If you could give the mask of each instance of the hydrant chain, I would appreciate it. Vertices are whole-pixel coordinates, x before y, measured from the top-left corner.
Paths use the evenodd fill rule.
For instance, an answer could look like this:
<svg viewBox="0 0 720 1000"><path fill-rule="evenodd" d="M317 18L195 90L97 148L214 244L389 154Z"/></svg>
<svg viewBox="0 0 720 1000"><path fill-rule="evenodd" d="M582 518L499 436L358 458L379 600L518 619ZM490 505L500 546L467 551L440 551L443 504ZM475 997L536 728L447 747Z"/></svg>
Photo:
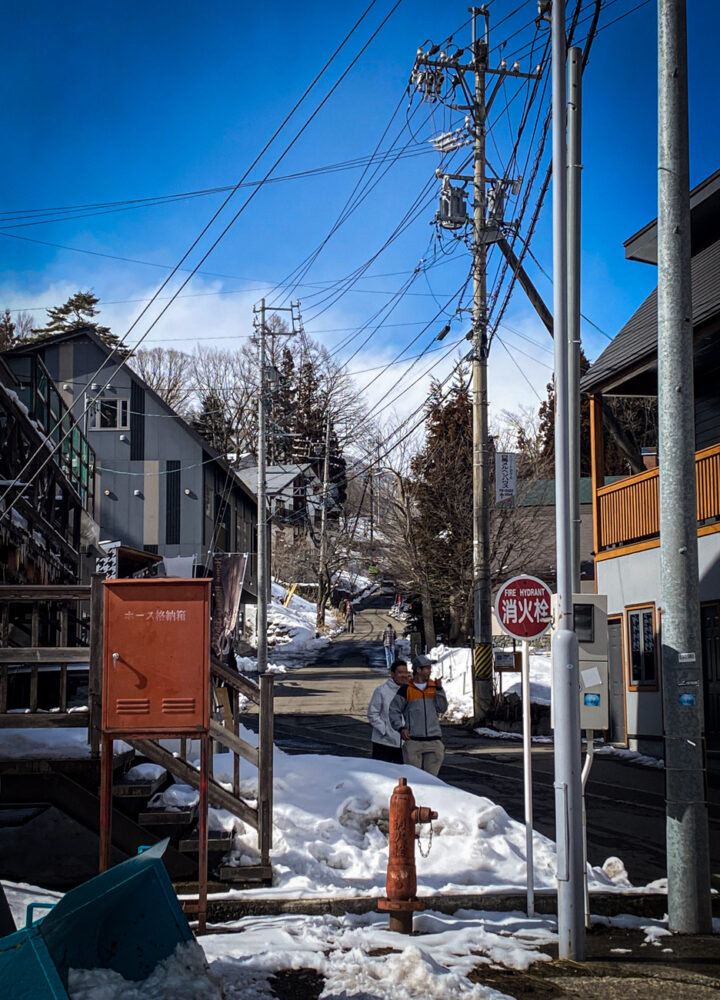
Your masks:
<svg viewBox="0 0 720 1000"><path fill-rule="evenodd" d="M433 837L433 831L432 820L430 820L429 829L429 837L426 850L423 850L423 846L421 840L421 827L416 827L416 837L418 844L418 848L421 855L424 859L428 857L431 849Z"/></svg>

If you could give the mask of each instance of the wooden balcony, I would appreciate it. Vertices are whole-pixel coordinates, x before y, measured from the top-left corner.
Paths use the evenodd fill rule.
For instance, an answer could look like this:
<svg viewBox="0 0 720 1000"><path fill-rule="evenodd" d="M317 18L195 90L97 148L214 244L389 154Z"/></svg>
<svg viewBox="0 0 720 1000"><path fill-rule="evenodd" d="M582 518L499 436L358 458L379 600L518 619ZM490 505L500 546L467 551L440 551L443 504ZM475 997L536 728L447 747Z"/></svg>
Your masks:
<svg viewBox="0 0 720 1000"><path fill-rule="evenodd" d="M596 524L596 545L598 553L611 549L658 538L660 529L659 522L659 469L654 469L597 489L595 510ZM720 520L720 445L716 445L696 453L697 520L699 528Z"/></svg>

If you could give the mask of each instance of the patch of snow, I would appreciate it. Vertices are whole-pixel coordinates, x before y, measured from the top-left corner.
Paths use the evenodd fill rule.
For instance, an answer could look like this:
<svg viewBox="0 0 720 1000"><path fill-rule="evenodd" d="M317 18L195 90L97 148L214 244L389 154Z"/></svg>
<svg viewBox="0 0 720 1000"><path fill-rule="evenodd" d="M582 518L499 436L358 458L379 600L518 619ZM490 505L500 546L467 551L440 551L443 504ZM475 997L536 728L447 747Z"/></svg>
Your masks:
<svg viewBox="0 0 720 1000"><path fill-rule="evenodd" d="M664 768L664 760L623 748L606 745L595 749L595 755L615 757L639 765L661 769Z"/></svg>
<svg viewBox="0 0 720 1000"><path fill-rule="evenodd" d="M171 1000L223 1000L222 984L209 970L202 948L194 940L178 944L173 954L158 964L148 979L140 982L129 981L115 971L104 969L81 970L70 969L68 979L68 990L71 1000Z"/></svg>
<svg viewBox="0 0 720 1000"><path fill-rule="evenodd" d="M431 910L414 915L415 936L409 939L389 932L387 915L375 913L337 917L288 915L273 917L248 917L226 926L233 933L215 933L200 939L213 973L222 978L227 998L267 997L267 978L284 969L312 968L326 979L323 996L335 998L357 996L382 1000L446 1000L450 997L466 1000L490 1000L501 996L493 988L469 981L468 973L490 962L522 970L539 960L549 960L549 955L540 950L557 939L553 918L528 918L518 913L492 913L464 910L448 916ZM376 954L391 948L394 954Z"/></svg>
<svg viewBox="0 0 720 1000"><path fill-rule="evenodd" d="M165 768L160 765L152 763L143 763L131 767L124 775L125 780L132 783L137 782L152 782L163 776L166 772Z"/></svg>
<svg viewBox="0 0 720 1000"><path fill-rule="evenodd" d="M35 759L48 757L65 759L90 757L87 729L82 727L74 728L40 729L0 729L0 759ZM117 739L114 743L114 749L117 754L131 749L129 745Z"/></svg>

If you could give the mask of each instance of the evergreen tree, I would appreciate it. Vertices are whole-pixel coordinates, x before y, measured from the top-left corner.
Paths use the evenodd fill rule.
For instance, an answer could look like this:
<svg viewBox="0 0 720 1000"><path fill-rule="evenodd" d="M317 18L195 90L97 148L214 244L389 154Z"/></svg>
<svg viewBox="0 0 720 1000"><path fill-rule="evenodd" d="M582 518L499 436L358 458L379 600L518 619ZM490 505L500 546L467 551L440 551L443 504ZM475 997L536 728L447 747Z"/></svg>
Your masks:
<svg viewBox="0 0 720 1000"><path fill-rule="evenodd" d="M9 309L6 309L0 318L0 352L5 351L14 346L15 340L15 333L16 327Z"/></svg>
<svg viewBox="0 0 720 1000"><path fill-rule="evenodd" d="M117 348L117 354L120 359L125 359L132 353L125 347L120 345L119 337L111 332L110 328L100 324L94 318L101 312L97 307L99 300L91 290L75 292L62 306L47 308L48 320L44 327L34 329L31 341L39 341L58 333L89 327L111 348Z"/></svg>
<svg viewBox="0 0 720 1000"><path fill-rule="evenodd" d="M226 410L222 398L215 391L211 391L203 398L201 412L191 420L191 424L196 431L209 442L215 450L224 456L235 451L235 441L232 425L226 415Z"/></svg>
<svg viewBox="0 0 720 1000"><path fill-rule="evenodd" d="M611 433L605 432L604 458L605 462L604 474L608 476L622 476L642 467L641 447L657 447L657 410L655 402L644 397L609 397L604 400L604 405L624 431L635 456L632 464ZM547 399L541 403L539 410L538 440L533 448L520 429L517 438L517 446L520 453L520 464L525 475L528 456L533 452L537 452L536 467L532 471L541 478L554 478L555 397L553 382L547 384ZM590 402L588 396L581 396L580 409L580 470L582 476L591 476L591 466ZM590 363L581 347L580 356L580 378L589 370Z"/></svg>
<svg viewBox="0 0 720 1000"><path fill-rule="evenodd" d="M433 384L427 406L425 448L412 462L413 479L412 491L417 513L415 527L417 548L422 562L426 567L435 611L444 618L443 630L451 643L464 640L472 632L472 582L473 578L472 551L473 528L472 523L472 458L473 454L472 401L467 385L467 372L461 368L448 396L444 399L438 383Z"/></svg>

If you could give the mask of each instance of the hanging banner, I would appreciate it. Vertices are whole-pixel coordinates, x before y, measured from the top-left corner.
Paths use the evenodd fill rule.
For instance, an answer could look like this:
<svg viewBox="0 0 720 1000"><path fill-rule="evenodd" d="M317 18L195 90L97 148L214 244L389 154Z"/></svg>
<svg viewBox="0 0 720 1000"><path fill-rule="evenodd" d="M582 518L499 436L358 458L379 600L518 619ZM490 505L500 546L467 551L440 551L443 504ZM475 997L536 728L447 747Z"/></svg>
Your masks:
<svg viewBox="0 0 720 1000"><path fill-rule="evenodd" d="M516 453L496 453L495 458L496 500L497 505L513 505L516 495Z"/></svg>

